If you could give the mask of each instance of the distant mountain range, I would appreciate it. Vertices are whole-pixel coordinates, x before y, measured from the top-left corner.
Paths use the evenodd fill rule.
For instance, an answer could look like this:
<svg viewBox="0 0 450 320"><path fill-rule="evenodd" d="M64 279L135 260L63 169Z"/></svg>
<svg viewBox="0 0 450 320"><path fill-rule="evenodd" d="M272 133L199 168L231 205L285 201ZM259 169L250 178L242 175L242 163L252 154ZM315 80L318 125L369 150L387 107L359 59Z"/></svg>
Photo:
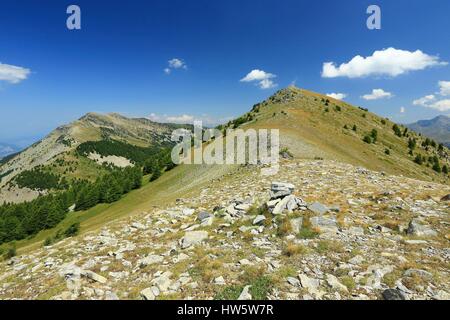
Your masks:
<svg viewBox="0 0 450 320"><path fill-rule="evenodd" d="M415 131L423 134L427 136L436 140L437 142L442 143L448 147L450 147L450 117L442 115L429 120L421 120L417 122L407 125L411 129Z"/></svg>
<svg viewBox="0 0 450 320"><path fill-rule="evenodd" d="M4 157L17 152L20 151L19 148L13 145L5 143L0 142L0 159Z"/></svg>

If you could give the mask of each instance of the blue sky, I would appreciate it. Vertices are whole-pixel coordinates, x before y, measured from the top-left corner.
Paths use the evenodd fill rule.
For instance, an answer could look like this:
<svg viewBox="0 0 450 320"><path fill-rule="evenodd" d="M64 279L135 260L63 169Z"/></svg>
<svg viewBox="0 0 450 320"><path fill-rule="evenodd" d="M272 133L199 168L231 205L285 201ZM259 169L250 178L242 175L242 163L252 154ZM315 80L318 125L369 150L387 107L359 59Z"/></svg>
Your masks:
<svg viewBox="0 0 450 320"><path fill-rule="evenodd" d="M344 100L400 122L410 122L443 114L450 114L449 100L450 63L450 4L449 0L381 1L350 0L344 1L274 1L197 0L187 1L111 1L11 0L2 2L0 16L0 141L24 145L44 135L59 125L75 120L87 112L119 112L129 116L149 116L158 120L190 119L193 115L208 122L215 122L245 113L255 103L265 99L277 90L293 83L300 87L323 93L345 93ZM366 26L366 8L372 4L380 5L382 15L382 30L369 30ZM82 9L81 30L66 29L66 7L75 3ZM333 62L333 72L324 75L323 68L325 62ZM351 61L356 55L362 55L364 61ZM247 81L241 81L254 69L261 72L248 75ZM427 99L418 101L422 97L433 95Z"/></svg>

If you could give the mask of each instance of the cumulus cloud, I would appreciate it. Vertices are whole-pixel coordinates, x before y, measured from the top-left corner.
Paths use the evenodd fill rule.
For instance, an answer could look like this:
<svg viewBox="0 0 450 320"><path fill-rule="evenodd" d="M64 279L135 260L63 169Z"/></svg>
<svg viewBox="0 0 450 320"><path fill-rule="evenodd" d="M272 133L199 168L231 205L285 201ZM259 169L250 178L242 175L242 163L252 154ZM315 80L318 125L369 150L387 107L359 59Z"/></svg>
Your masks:
<svg viewBox="0 0 450 320"><path fill-rule="evenodd" d="M375 51L371 56L365 57L358 55L354 57L347 63L343 63L338 66L333 62L326 62L323 64L322 77L327 78L343 77L354 78L366 77L371 75L380 76L384 75L394 77L411 71L422 70L430 67L449 64L446 62L440 61L439 57L429 55L419 50L413 52L405 50L396 49L391 47L386 49Z"/></svg>
<svg viewBox="0 0 450 320"><path fill-rule="evenodd" d="M202 121L204 126L214 126L225 123L233 119L233 117L222 117L224 118L210 116L205 114L199 116L187 114L175 115L160 114L152 113L146 118L153 121L163 123L168 123L189 124L193 124L194 121Z"/></svg>
<svg viewBox="0 0 450 320"><path fill-rule="evenodd" d="M440 89L440 94L443 96L449 96L450 94L450 81L440 81L438 82Z"/></svg>
<svg viewBox="0 0 450 320"><path fill-rule="evenodd" d="M186 70L187 69L187 65L186 64L182 59L174 58L168 61L168 67L165 68L164 71L167 74L169 74L173 71L171 70L182 69Z"/></svg>
<svg viewBox="0 0 450 320"><path fill-rule="evenodd" d="M14 84L16 84L28 78L29 75L31 71L29 69L17 66L10 65L6 64L4 64L0 62L0 81L5 81Z"/></svg>
<svg viewBox="0 0 450 320"><path fill-rule="evenodd" d="M377 100L386 98L388 99L394 96L393 95L393 94L389 92L387 92L382 89L373 89L371 94L367 94L362 96L363 99L368 100Z"/></svg>
<svg viewBox="0 0 450 320"><path fill-rule="evenodd" d="M277 85L272 79L276 77L276 75L266 72L262 70L255 69L250 72L243 78L239 81L242 82L254 82L262 89L269 89L277 86Z"/></svg>
<svg viewBox="0 0 450 320"><path fill-rule="evenodd" d="M341 100L345 98L346 96L347 98L347 94L343 93L330 93L326 94L327 96L337 100Z"/></svg>
<svg viewBox="0 0 450 320"><path fill-rule="evenodd" d="M430 105L430 103L434 101L435 100L435 96L433 95L428 95L413 101L413 105L419 106L423 106L426 107Z"/></svg>
<svg viewBox="0 0 450 320"><path fill-rule="evenodd" d="M443 99L445 100L440 100L435 102L428 106L429 107L437 110L442 112L450 110L450 99Z"/></svg>
<svg viewBox="0 0 450 320"><path fill-rule="evenodd" d="M404 107L400 107L400 113L405 113L406 112L406 108Z"/></svg>
<svg viewBox="0 0 450 320"><path fill-rule="evenodd" d="M429 95L413 101L413 105L429 108L435 109L442 112L450 110L450 99L443 99L439 100L435 95Z"/></svg>

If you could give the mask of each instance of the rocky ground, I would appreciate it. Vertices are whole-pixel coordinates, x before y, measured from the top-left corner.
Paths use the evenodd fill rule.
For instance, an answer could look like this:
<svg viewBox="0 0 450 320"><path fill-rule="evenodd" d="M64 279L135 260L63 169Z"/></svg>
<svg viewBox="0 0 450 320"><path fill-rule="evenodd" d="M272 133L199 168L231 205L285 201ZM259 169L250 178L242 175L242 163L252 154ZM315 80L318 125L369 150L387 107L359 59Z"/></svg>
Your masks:
<svg viewBox="0 0 450 320"><path fill-rule="evenodd" d="M259 168L247 167L213 182L195 196L178 200L166 208L155 208L126 220L111 222L101 230L81 235L0 263L0 299L272 299L450 299L450 230L450 202L442 198L450 193L450 187L401 177L395 177L331 161L310 161L284 160L277 176L261 176Z"/></svg>

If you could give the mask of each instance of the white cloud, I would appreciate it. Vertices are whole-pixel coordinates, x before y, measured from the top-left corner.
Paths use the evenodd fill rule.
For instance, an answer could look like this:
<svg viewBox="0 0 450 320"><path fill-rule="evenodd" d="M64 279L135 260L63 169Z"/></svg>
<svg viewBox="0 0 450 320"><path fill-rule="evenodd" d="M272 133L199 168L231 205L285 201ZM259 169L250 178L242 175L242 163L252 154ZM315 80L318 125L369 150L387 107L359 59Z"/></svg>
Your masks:
<svg viewBox="0 0 450 320"><path fill-rule="evenodd" d="M445 99L436 102L428 106L430 108L437 109L435 110L441 111L441 112L450 110L450 99Z"/></svg>
<svg viewBox="0 0 450 320"><path fill-rule="evenodd" d="M347 98L347 94L343 93L330 93L326 94L327 96L337 100L341 100L345 98L346 96Z"/></svg>
<svg viewBox="0 0 450 320"><path fill-rule="evenodd" d="M438 82L440 89L440 94L443 96L449 96L450 94L450 81L440 81Z"/></svg>
<svg viewBox="0 0 450 320"><path fill-rule="evenodd" d="M210 116L205 114L199 116L193 115L188 114L174 115L161 114L151 113L147 118L153 121L163 123L168 123L189 124L193 124L194 121L202 121L204 126L210 126L210 127L225 123L233 119L233 117L222 117L224 118Z"/></svg>
<svg viewBox="0 0 450 320"><path fill-rule="evenodd" d="M388 99L393 97L393 94L389 92L387 92L382 89L373 89L371 94L367 94L362 96L363 99L368 100L377 100L386 98Z"/></svg>
<svg viewBox="0 0 450 320"><path fill-rule="evenodd" d="M442 112L450 110L450 99L437 100L436 96L434 95L429 95L413 101L413 105L421 106L423 107L435 109Z"/></svg>
<svg viewBox="0 0 450 320"><path fill-rule="evenodd" d="M239 81L242 82L257 82L257 85L262 89L269 89L277 86L277 85L272 79L276 77L276 75L269 73L266 72L262 70L255 69L250 72L243 78Z"/></svg>
<svg viewBox="0 0 450 320"><path fill-rule="evenodd" d="M400 107L400 113L405 113L406 112L406 108L404 107Z"/></svg>
<svg viewBox="0 0 450 320"><path fill-rule="evenodd" d="M426 107L430 105L430 103L434 101L435 100L435 96L433 95L428 95L413 101L413 105L422 106Z"/></svg>
<svg viewBox="0 0 450 320"><path fill-rule="evenodd" d="M396 49L391 47L386 49L375 51L371 56L365 57L358 55L354 57L348 62L338 66L333 62L326 62L323 64L322 77L327 78L344 77L353 78L366 77L372 75L385 75L394 77L411 71L422 70L429 67L441 65L446 65L449 63L441 61L437 56L433 56L426 54L419 50L413 52L405 50Z"/></svg>
<svg viewBox="0 0 450 320"><path fill-rule="evenodd" d="M5 81L14 84L16 84L28 78L29 75L31 71L29 69L17 66L16 66L5 64L0 63L0 81Z"/></svg>
<svg viewBox="0 0 450 320"><path fill-rule="evenodd" d="M167 74L169 74L173 71L171 70L182 69L186 70L187 69L187 65L186 64L182 59L174 58L168 61L168 67L165 68L164 71Z"/></svg>

